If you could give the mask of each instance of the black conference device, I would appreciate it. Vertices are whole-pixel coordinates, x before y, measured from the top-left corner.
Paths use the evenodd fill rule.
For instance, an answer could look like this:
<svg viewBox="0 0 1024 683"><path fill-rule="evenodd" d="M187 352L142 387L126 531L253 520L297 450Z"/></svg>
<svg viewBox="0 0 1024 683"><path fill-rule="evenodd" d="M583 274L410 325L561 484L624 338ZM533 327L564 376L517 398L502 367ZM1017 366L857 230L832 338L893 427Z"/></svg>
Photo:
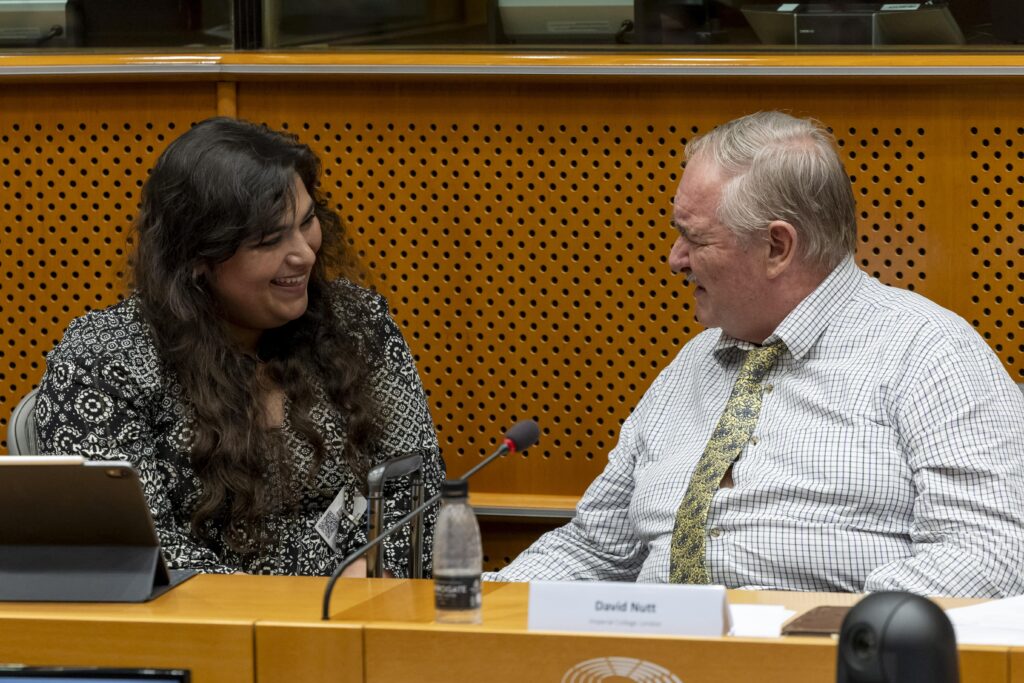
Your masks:
<svg viewBox="0 0 1024 683"><path fill-rule="evenodd" d="M843 622L839 637L837 683L959 683L959 671L955 635L952 625L942 609L928 599L905 592L880 592L867 595L849 611Z"/></svg>

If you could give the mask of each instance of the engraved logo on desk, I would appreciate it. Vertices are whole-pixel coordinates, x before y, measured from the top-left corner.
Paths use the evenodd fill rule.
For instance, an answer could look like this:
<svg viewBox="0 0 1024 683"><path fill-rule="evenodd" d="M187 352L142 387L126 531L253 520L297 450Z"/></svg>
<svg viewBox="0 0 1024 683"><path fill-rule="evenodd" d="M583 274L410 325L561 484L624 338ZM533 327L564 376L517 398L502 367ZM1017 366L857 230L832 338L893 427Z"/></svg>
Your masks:
<svg viewBox="0 0 1024 683"><path fill-rule="evenodd" d="M626 657L602 657L583 661L575 665L566 672L561 680L562 683L587 683L605 681L611 677L619 678L642 683L683 683L681 679L670 671L652 662Z"/></svg>

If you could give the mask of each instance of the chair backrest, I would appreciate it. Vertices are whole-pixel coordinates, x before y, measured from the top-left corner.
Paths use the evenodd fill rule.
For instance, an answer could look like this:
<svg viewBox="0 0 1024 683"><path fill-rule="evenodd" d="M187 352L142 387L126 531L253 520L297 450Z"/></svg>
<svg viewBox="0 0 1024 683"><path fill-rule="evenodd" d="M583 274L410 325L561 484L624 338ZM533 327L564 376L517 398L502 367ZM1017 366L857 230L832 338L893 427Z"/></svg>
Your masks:
<svg viewBox="0 0 1024 683"><path fill-rule="evenodd" d="M21 399L13 411L8 425L7 436L7 442L8 450L11 455L33 455L38 454L38 445L36 429L34 418L34 411L38 390L34 389Z"/></svg>

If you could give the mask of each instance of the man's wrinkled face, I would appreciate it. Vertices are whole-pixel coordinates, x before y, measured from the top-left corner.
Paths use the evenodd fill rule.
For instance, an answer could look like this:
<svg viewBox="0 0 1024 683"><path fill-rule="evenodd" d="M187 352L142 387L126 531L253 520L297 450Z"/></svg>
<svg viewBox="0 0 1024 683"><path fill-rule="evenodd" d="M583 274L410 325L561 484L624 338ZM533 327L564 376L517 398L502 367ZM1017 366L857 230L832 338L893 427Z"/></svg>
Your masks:
<svg viewBox="0 0 1024 683"><path fill-rule="evenodd" d="M725 180L715 163L698 158L688 163L673 202L673 224L679 234L669 254L669 264L674 272L684 274L693 286L697 320L707 327L719 327L731 337L761 343L754 331L760 328L761 298L764 294L766 281L764 251L746 243L718 220L717 213Z"/></svg>

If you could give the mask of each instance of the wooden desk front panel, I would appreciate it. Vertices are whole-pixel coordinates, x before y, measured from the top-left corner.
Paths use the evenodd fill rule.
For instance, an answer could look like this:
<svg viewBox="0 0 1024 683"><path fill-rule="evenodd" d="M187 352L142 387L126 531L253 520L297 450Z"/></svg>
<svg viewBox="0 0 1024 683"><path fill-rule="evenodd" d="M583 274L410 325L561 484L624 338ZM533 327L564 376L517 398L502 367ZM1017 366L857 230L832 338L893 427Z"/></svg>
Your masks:
<svg viewBox="0 0 1024 683"><path fill-rule="evenodd" d="M462 630L416 630L371 626L366 629L366 653L367 683L381 683L404 680L431 683L486 680L495 683L520 683L524 681L601 680L606 676L644 673L652 677L634 680L684 681L688 683L722 683L732 681L756 681L760 683L789 683L832 681L835 675L835 649L830 642L803 639L800 645L770 641L733 641L672 638L650 638L589 635L529 633L485 633Z"/></svg>
<svg viewBox="0 0 1024 683"><path fill-rule="evenodd" d="M817 683L834 680L836 669L836 646L828 638L786 638L781 640L657 638L535 633L492 633L457 630L399 628L373 625L366 628L366 670L368 683L414 680L424 683L483 680L499 683L519 683L523 681L600 680L595 674L649 673L662 676L641 680L682 681L689 683L746 683ZM1008 680L1009 662L1005 648L973 648L960 651L962 683L991 683Z"/></svg>
<svg viewBox="0 0 1024 683"><path fill-rule="evenodd" d="M189 622L86 619L17 618L4 614L0 619L0 663L8 664L158 668L191 669L194 683L251 683L255 679L252 622Z"/></svg>
<svg viewBox="0 0 1024 683"><path fill-rule="evenodd" d="M0 603L0 663L190 668L197 683L212 681L274 683L385 681L524 680L560 680L573 667L593 673L628 666L667 671L685 681L828 681L835 675L835 644L829 639L801 638L767 639L711 639L536 633L526 631L528 585L484 583L484 624L480 626L441 626L433 623L432 581L350 580L339 582L329 622L319 621L319 604L325 580L299 577L199 576L153 602L135 605ZM1005 681L1011 674L1008 649L972 647L960 650L963 683ZM731 602L778 604L799 611L821 604L853 604L859 595L730 591ZM947 606L960 606L966 601L942 601ZM1016 652L1013 664L1022 663Z"/></svg>
<svg viewBox="0 0 1024 683"><path fill-rule="evenodd" d="M273 622L261 622L256 624L255 634L256 652L256 683L320 683L327 681L334 683L360 683L364 682L363 653L363 629L357 625L344 626L336 623L304 624Z"/></svg>
<svg viewBox="0 0 1024 683"><path fill-rule="evenodd" d="M734 638L711 639L527 632L528 585L484 583L482 626L453 626L433 624L432 588L430 581L402 581L392 589L332 614L332 624L365 624L364 665L368 683L403 680L430 682L487 680L515 683L524 681L595 680L582 677L583 672L609 674L630 667L675 676L686 683L745 681L789 683L833 681L836 668L836 644L829 638L742 639ZM961 679L964 683L989 683L1007 680L1011 670L1007 648L974 646L960 649ZM775 592L729 591L731 603L778 604L799 612L821 604L853 605L862 595ZM942 600L945 607L966 605L974 601ZM579 672L580 679L563 678L571 671Z"/></svg>
<svg viewBox="0 0 1024 683"><path fill-rule="evenodd" d="M1010 652L1010 674L1008 680L1012 683L1024 683L1024 648L1012 648Z"/></svg>
<svg viewBox="0 0 1024 683"><path fill-rule="evenodd" d="M195 683L250 683L254 680L295 680L283 676L292 667L299 673L310 666L340 675L354 672L355 678L334 678L341 681L361 679L361 625L343 624L321 631L320 610L326 579L317 577L277 577L241 575L198 575L152 601L138 604L114 603L0 603L0 663L150 667L176 667L192 669ZM342 611L366 602L401 585L398 581L342 581L331 605ZM277 630L255 632L258 621L274 624ZM264 647L257 659L257 646Z"/></svg>

